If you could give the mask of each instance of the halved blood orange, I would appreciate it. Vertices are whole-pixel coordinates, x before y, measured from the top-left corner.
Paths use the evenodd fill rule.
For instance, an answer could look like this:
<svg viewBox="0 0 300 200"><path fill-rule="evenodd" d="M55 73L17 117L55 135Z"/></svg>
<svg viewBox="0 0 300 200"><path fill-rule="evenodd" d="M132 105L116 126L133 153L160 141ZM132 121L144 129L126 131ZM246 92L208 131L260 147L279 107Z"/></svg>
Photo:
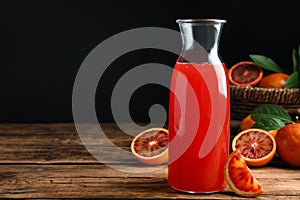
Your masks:
<svg viewBox="0 0 300 200"><path fill-rule="evenodd" d="M270 161L271 161L274 156L276 152L276 143L275 139L269 132L262 129L251 128L243 131L242 131L235 136L232 142L232 150L234 151L237 149L239 149L243 158L249 166L262 166L266 164Z"/></svg>
<svg viewBox="0 0 300 200"><path fill-rule="evenodd" d="M145 130L140 133L136 136L134 138L132 142L131 143L131 151L138 160L145 164L153 165L157 165L165 163L168 159L168 130L164 128L152 128Z"/></svg>
<svg viewBox="0 0 300 200"><path fill-rule="evenodd" d="M251 61L242 61L233 65L228 71L228 75L230 83L237 86L254 86L258 84L262 78L263 76L263 72L262 68L255 63Z"/></svg>
<svg viewBox="0 0 300 200"><path fill-rule="evenodd" d="M225 179L228 185L231 189L232 191L241 196L248 197L255 197L263 193L264 191L261 185L257 179L254 176L242 157L241 152L237 149L231 153L227 159L227 160L224 167L224 173Z"/></svg>

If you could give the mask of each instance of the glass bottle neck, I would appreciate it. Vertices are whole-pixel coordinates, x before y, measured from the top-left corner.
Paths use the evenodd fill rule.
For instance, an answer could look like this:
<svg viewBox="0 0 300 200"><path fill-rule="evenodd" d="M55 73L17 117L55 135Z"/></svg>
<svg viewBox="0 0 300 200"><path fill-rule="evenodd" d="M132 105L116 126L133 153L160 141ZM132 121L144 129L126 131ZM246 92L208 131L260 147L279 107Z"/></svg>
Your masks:
<svg viewBox="0 0 300 200"><path fill-rule="evenodd" d="M182 50L180 62L206 63L211 63L213 58L214 60L219 59L218 53L218 48L220 35L223 23L216 20L186 20L176 20L178 21L182 39Z"/></svg>

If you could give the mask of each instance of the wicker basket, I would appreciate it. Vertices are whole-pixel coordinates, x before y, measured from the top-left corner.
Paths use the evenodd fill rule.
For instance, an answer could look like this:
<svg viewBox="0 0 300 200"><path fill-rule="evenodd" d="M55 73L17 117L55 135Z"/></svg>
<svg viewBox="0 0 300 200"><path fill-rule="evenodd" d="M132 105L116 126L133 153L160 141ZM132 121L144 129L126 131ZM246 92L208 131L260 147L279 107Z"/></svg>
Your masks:
<svg viewBox="0 0 300 200"><path fill-rule="evenodd" d="M300 118L300 89L280 89L268 88L250 87L252 86L242 87L230 85L231 105L231 119L241 120L248 115L254 109L259 106L263 104L276 104L281 106L287 110L292 117L299 116Z"/></svg>

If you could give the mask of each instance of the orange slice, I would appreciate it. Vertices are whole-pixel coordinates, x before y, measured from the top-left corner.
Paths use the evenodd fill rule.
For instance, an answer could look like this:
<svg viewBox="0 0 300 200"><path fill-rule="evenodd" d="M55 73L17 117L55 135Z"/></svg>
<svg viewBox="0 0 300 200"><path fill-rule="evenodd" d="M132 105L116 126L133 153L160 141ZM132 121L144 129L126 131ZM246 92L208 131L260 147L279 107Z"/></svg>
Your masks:
<svg viewBox="0 0 300 200"><path fill-rule="evenodd" d="M239 149L244 159L249 166L262 166L266 164L270 161L271 161L274 156L276 152L276 143L275 139L269 132L262 129L260 129L250 128L243 131L242 131L235 136L232 142L232 148L234 152L237 149Z"/></svg>
<svg viewBox="0 0 300 200"><path fill-rule="evenodd" d="M262 68L253 62L249 61L242 61L233 65L228 71L228 75L230 83L237 86L254 86L258 84L262 78L263 76L263 72Z"/></svg>
<svg viewBox="0 0 300 200"><path fill-rule="evenodd" d="M248 197L254 197L258 196L264 192L264 191L261 185L258 181L254 176L242 157L241 153L238 148L230 154L225 164L224 171L225 180L232 191L241 196Z"/></svg>
<svg viewBox="0 0 300 200"><path fill-rule="evenodd" d="M140 133L136 136L134 138L132 142L131 143L131 151L138 160L145 164L152 165L157 165L165 163L168 159L168 130L164 128L150 128Z"/></svg>

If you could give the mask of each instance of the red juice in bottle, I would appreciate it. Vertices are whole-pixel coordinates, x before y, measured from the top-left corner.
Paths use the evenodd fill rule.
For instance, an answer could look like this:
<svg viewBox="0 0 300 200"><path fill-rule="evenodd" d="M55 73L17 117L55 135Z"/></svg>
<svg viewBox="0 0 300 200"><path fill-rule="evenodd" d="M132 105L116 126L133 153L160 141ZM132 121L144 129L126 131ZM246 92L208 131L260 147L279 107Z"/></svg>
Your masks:
<svg viewBox="0 0 300 200"><path fill-rule="evenodd" d="M174 68L171 81L169 107L169 151L168 182L171 187L178 190L193 193L208 193L223 190L226 186L223 173L224 165L229 153L230 129L230 107L229 88L225 64L224 63L214 64L196 64L178 61Z"/></svg>

